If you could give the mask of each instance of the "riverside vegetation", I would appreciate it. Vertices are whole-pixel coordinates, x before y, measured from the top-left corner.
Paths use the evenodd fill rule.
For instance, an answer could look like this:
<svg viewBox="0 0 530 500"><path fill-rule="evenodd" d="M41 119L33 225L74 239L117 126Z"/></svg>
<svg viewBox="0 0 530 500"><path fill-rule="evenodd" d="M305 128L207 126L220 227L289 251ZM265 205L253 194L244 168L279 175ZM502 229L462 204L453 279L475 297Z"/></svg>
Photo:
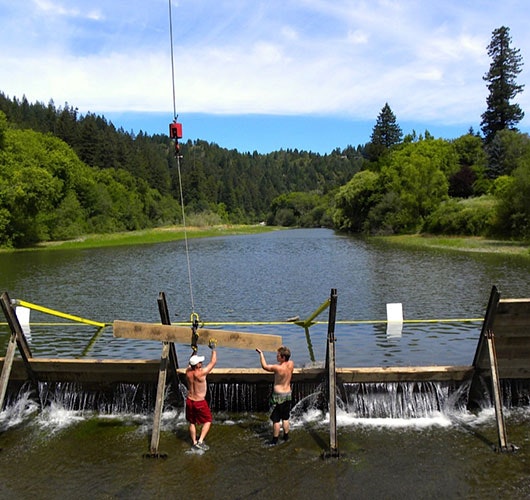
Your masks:
<svg viewBox="0 0 530 500"><path fill-rule="evenodd" d="M525 254L530 237L530 137L515 127L525 114L512 100L523 88L514 81L523 64L518 50L511 47L508 27L496 29L487 50L493 61L484 79L489 82L487 108L482 117L482 136L471 129L467 134L451 140L435 138L428 132L403 134L388 103L382 107L368 144L338 148L326 155L288 149L265 154L237 152L200 140L181 143L180 180L172 140L164 135L135 134L117 128L103 117L89 113L84 116L68 104L57 108L54 103L29 103L26 98L10 98L0 92L0 247L8 249L27 248L71 239L70 245L111 244L178 237L178 232L155 229L182 225L179 184L184 187L183 200L186 215L198 222L189 224L232 231L235 227L248 226L243 231L266 230L258 223L284 227L326 227L362 235L442 235L451 239L406 238L399 241L455 246L456 236L470 237L485 250L494 246L486 242L496 238L508 242L503 246L513 252L516 241Z"/></svg>

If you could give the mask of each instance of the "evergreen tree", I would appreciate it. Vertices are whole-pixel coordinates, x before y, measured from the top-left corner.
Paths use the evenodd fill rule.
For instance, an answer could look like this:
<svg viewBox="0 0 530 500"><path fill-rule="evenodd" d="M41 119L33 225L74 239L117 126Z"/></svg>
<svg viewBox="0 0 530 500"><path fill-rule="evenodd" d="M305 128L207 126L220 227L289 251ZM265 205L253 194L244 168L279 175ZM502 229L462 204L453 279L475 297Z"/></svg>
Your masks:
<svg viewBox="0 0 530 500"><path fill-rule="evenodd" d="M524 117L524 113L518 104L509 103L513 98L523 90L524 86L516 84L516 77L522 70L522 57L519 49L510 47L511 39L509 35L509 28L503 26L493 31L491 41L488 47L488 54L492 59L489 70L483 78L488 84L489 94L487 98L487 109L482 115L481 127L488 144L499 130L510 129L516 130L515 125Z"/></svg>
<svg viewBox="0 0 530 500"><path fill-rule="evenodd" d="M401 142L402 136L402 131L397 123L396 118L389 105L386 103L379 114L371 135L371 140L367 147L367 155L371 161L377 161L381 155L391 147Z"/></svg>

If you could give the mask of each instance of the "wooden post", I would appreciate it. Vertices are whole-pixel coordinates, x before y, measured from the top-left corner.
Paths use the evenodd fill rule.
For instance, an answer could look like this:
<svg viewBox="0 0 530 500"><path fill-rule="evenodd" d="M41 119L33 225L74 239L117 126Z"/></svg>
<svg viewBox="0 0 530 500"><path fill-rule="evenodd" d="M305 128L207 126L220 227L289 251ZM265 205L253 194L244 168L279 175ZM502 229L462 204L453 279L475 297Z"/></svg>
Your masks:
<svg viewBox="0 0 530 500"><path fill-rule="evenodd" d="M31 367L29 360L32 356L32 354L21 326L16 315L10 299L8 293L4 291L0 298L0 302L5 316L11 330L11 334L1 375L0 376L0 409L2 409L13 362L15 355L15 348L18 347L26 369L29 378L37 395L38 393L38 381Z"/></svg>
<svg viewBox="0 0 530 500"><path fill-rule="evenodd" d="M19 322L7 292L3 292L1 296L1 303L3 311L12 333L16 334L16 339L20 353L26 363L32 356L32 354L21 326ZM31 370L29 363L27 367Z"/></svg>
<svg viewBox="0 0 530 500"><path fill-rule="evenodd" d="M173 342L166 341L162 341L162 351L160 364L154 415L150 449L150 457L158 458L161 456L158 451L160 438L161 419L164 405L168 362L172 346L175 351ZM170 321L165 294L161 291L157 300L162 324L169 325ZM174 360L176 360L176 351ZM173 371L176 373L176 369Z"/></svg>
<svg viewBox="0 0 530 500"><path fill-rule="evenodd" d="M336 409L337 405L336 369L335 358L335 334L334 332L336 316L337 293L336 289L331 289L330 304L328 327L327 359L328 377L328 403L330 419L330 444L329 457L339 457L337 434Z"/></svg>
<svg viewBox="0 0 530 500"><path fill-rule="evenodd" d="M0 377L0 410L3 409L5 395L6 393L12 366L14 358L16 346L16 336L12 333L10 337L2 370Z"/></svg>
<svg viewBox="0 0 530 500"><path fill-rule="evenodd" d="M507 442L507 436L503 412L502 405L502 399L498 369L497 358L494 337L494 332L489 329L486 333L489 355L490 360L492 388L494 397L494 402L496 417L499 443L499 447L498 451L504 452L507 451L513 451L513 446L509 446Z"/></svg>
<svg viewBox="0 0 530 500"><path fill-rule="evenodd" d="M160 435L161 419L163 408L165 392L166 377L169 351L169 342L163 342L162 352L159 371L155 409L150 449L150 456L156 458L162 457L161 456L158 451Z"/></svg>

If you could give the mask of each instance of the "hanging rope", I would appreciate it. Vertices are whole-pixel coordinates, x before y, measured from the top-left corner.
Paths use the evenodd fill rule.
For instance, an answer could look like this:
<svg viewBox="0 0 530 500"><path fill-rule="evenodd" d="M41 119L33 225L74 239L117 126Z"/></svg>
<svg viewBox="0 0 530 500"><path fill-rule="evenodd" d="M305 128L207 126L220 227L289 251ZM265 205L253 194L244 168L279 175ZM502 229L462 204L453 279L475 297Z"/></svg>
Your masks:
<svg viewBox="0 0 530 500"><path fill-rule="evenodd" d="M188 277L192 314L192 318L196 316L195 309L193 291L191 267L188 242L184 203L182 183L182 178L180 164L180 158L181 158L178 140L182 135L180 124L177 123L178 116L176 103L174 59L173 42L172 4L171 0L169 0L169 18L170 40L171 63L172 81L173 111L174 120L170 127L170 136L175 140L175 154L177 165L179 183L180 197L180 201L182 213L182 220L184 232L185 249L187 262Z"/></svg>

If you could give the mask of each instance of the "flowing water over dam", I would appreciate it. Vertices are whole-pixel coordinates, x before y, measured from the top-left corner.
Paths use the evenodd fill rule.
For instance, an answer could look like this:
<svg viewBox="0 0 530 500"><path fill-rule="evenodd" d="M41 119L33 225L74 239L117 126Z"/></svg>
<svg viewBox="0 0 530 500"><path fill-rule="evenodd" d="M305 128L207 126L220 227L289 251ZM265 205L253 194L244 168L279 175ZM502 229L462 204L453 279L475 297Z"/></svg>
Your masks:
<svg viewBox="0 0 530 500"><path fill-rule="evenodd" d="M0 495L4 498L179 498L196 494L208 498L265 498L283 496L294 498L507 498L530 497L530 407L506 407L508 438L518 449L514 454L491 451L497 440L494 411L489 403L475 414L465 410L465 386L455 388L447 383L344 384L340 391L337 416L340 459L323 459L329 436L329 415L318 406L318 389L297 403L292 413L292 440L276 447L265 446L271 431L267 414L253 409L257 397L251 384L210 386L212 405L225 408L215 412L208 453L192 453L182 406L168 406L163 413L160 449L168 456L164 459L143 458L149 446L154 394L127 384L110 400L96 400L69 384L50 394L41 386L42 409L25 390L11 399L0 415ZM340 323L347 320L385 320L385 303L402 302L406 320L483 318L491 285L496 284L504 297L530 297L530 265L514 258L435 251L402 250L335 234L325 229L284 231L269 234L190 241L194 298L203 322L269 321L308 316L328 297L330 288L338 289L337 366L470 365L480 332L481 322L431 322L405 323L399 335L389 335L383 323ZM159 291L166 291L173 321L187 321L191 308L182 242L141 247L61 252L28 252L0 255L1 285L11 296L107 323L117 319L159 322L156 300ZM31 346L35 356L157 359L160 355L160 343L115 339L108 328L91 344L95 329L84 326L53 327L32 325ZM312 361L303 328L286 325L237 326L238 330L280 334L291 348L296 366L324 363L326 326L318 323L310 329L311 347L317 360ZM219 367L259 367L257 357L251 352L219 348ZM5 352L7 330L0 329L0 350ZM179 360L185 360L190 348L177 346ZM32 321L46 322L44 316L32 314ZM244 410L237 406L241 397L245 400Z"/></svg>

